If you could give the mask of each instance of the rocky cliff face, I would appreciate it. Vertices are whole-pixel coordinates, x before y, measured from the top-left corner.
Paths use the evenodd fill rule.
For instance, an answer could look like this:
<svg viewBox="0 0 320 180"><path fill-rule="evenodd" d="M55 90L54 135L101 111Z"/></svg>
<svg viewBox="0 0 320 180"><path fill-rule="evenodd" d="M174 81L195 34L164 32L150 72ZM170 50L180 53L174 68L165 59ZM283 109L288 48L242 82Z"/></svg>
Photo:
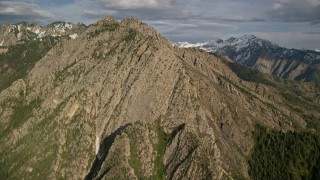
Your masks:
<svg viewBox="0 0 320 180"><path fill-rule="evenodd" d="M293 108L309 109L306 113L319 117L319 113L315 107L319 107L316 103L303 97L315 97L319 90L276 81L270 77L266 79L273 84L245 81L228 66L229 61L217 55L207 53L198 49L179 49L149 26L142 22L134 19L126 19L120 22L108 17L91 25L75 39L62 39L45 54L25 76L15 81L0 93L0 174L2 178L51 179L65 178L70 179L99 179L103 178L138 179L148 178L153 179L219 179L249 177L247 159L253 146L252 133L256 123L285 132L308 127L309 122L304 119L300 111L293 111ZM304 90L298 99L308 105L302 107L288 103L288 99L280 93L280 86L284 89L290 88ZM296 97L291 91L281 91Z"/></svg>

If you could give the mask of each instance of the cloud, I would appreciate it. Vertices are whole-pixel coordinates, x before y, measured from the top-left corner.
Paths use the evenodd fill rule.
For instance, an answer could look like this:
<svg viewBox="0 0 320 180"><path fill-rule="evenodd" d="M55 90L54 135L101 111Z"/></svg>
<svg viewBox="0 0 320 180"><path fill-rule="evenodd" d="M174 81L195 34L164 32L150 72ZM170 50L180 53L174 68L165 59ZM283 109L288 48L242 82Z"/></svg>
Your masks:
<svg viewBox="0 0 320 180"><path fill-rule="evenodd" d="M255 0L196 0L195 6L189 8L195 11L202 12L202 16L216 16L222 20L226 20L248 22L254 20L270 21L291 22L303 22L320 23L320 0Z"/></svg>
<svg viewBox="0 0 320 180"><path fill-rule="evenodd" d="M280 45L281 46L289 48L304 49L320 49L320 43L319 45L320 39L320 33L318 33L318 35L308 33L300 32L253 32L252 34L256 35L258 37L269 40Z"/></svg>
<svg viewBox="0 0 320 180"><path fill-rule="evenodd" d="M76 23L78 22L87 23L87 19L84 15L85 9L86 8L77 4L63 4L65 5L57 6L51 6L46 8L49 10L57 16L57 19L64 21ZM92 23L91 21L90 23Z"/></svg>
<svg viewBox="0 0 320 180"><path fill-rule="evenodd" d="M39 6L37 4L21 2L1 1L0 2L0 14L1 18L0 19L0 23L9 23L23 21L30 21L28 20L32 19L35 21L43 22L44 21L56 19L56 16L52 13L48 11L43 9Z"/></svg>
<svg viewBox="0 0 320 180"><path fill-rule="evenodd" d="M206 17L211 17L212 20L217 20L233 22L257 22L266 21L266 16L261 12L265 12L265 1L257 0L256 1L250 0L214 0L208 1L210 0L205 0L203 1L197 1L194 6L187 7L193 12L197 12Z"/></svg>
<svg viewBox="0 0 320 180"><path fill-rule="evenodd" d="M86 0L76 0L86 7L86 17L91 18L101 18L101 15L111 15L120 19L128 17L135 17L146 20L189 19L194 19L196 18L201 20L216 21L241 22L258 22L271 21L294 22L310 22L314 23L320 20L320 0L272 0L268 1L262 0L182 0L104 0L94 0L90 1Z"/></svg>
<svg viewBox="0 0 320 180"><path fill-rule="evenodd" d="M93 0L92 3L99 4L100 7L115 9L129 9L148 8L156 9L159 8L166 8L171 6L175 4L176 2L176 0ZM85 0L79 0L76 2L85 3L90 3L89 1Z"/></svg>
<svg viewBox="0 0 320 180"><path fill-rule="evenodd" d="M320 23L320 1L318 0L289 0L291 1L285 0L278 0L274 2L273 2L272 6L269 11L266 12L268 16L269 16L277 20L288 22L305 22Z"/></svg>
<svg viewBox="0 0 320 180"><path fill-rule="evenodd" d="M156 20L177 19L185 19L190 18L195 16L186 12L174 11L173 12L170 8L161 10L159 9L142 8L132 9L127 9L125 10L117 8L109 8L107 9L98 10L96 9L89 9L85 11L85 15L89 18L95 18L93 19L101 18L101 16L104 16L111 15L118 19L122 19L130 17L135 17L144 20Z"/></svg>
<svg viewBox="0 0 320 180"><path fill-rule="evenodd" d="M174 2L173 0L105 0L102 2L106 2L109 5L127 9L136 8L143 8L141 7L147 8L145 7L150 8L167 7L175 3Z"/></svg>
<svg viewBox="0 0 320 180"><path fill-rule="evenodd" d="M0 14L3 15L21 15L34 16L38 16L46 18L51 18L55 16L51 13L42 9L37 5L36 4L32 4L21 2L15 2L4 1L0 2Z"/></svg>
<svg viewBox="0 0 320 180"><path fill-rule="evenodd" d="M84 1L82 0L77 2L86 9L84 11L84 16L90 19L95 19L95 20L99 19L104 16L112 16L118 19L122 19L130 17L138 18L145 21L150 20L181 20L183 21L189 19L202 19L205 18L192 12L186 10L179 5L175 4L175 0L168 0L162 1L156 0L152 0L148 3L142 3L147 0L126 1L125 4L120 1L112 1L110 4L110 0L106 1L97 0L95 1Z"/></svg>
<svg viewBox="0 0 320 180"><path fill-rule="evenodd" d="M103 10L99 11L89 10L85 10L84 13L84 17L91 19L95 19L106 16L113 16L117 14L119 12L115 10Z"/></svg>
<svg viewBox="0 0 320 180"><path fill-rule="evenodd" d="M181 22L182 21L176 20L168 20L164 21L147 21L147 24L148 23L157 29L158 31L162 33L171 40L176 42L177 41L186 41L193 42L206 41L220 37L223 37L223 34L228 33L232 33L238 29L238 27L234 25L227 24L221 23L214 23L206 21L200 20L189 20Z"/></svg>

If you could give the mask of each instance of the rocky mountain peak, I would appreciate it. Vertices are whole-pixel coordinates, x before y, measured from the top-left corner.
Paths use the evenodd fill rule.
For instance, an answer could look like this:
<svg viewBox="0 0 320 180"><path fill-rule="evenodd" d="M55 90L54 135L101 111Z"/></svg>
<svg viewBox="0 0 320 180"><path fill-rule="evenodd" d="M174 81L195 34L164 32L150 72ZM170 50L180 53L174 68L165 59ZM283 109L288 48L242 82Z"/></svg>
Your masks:
<svg viewBox="0 0 320 180"><path fill-rule="evenodd" d="M152 27L146 24L138 19L134 18L127 18L121 21L122 26L123 25L133 29L138 30L138 31L147 33L149 31L156 31Z"/></svg>
<svg viewBox="0 0 320 180"><path fill-rule="evenodd" d="M135 38L135 37L139 37L142 36L151 38L155 40L160 41L165 45L167 46L171 46L171 42L156 31L154 28L139 20L134 18L128 18L121 21L116 20L112 17L106 17L95 23L91 25L88 29L87 33L91 38L99 36L99 38L109 38L109 35L111 35L119 38L120 40L125 34L125 42L129 42Z"/></svg>
<svg viewBox="0 0 320 180"><path fill-rule="evenodd" d="M224 40L220 38L217 39L213 41L217 42L215 43L221 44L225 41Z"/></svg>
<svg viewBox="0 0 320 180"><path fill-rule="evenodd" d="M137 31L144 34L154 38L168 45L170 44L171 46L171 42L166 38L156 31L154 28L140 20L136 18L128 18L121 21L121 24Z"/></svg>
<svg viewBox="0 0 320 180"><path fill-rule="evenodd" d="M107 16L103 18L102 18L96 22L91 25L100 25L104 23L116 23L119 21L115 19L115 18L111 16Z"/></svg>
<svg viewBox="0 0 320 180"><path fill-rule="evenodd" d="M258 39L255 35L249 34L250 35L246 35L248 34L244 35L239 39Z"/></svg>
<svg viewBox="0 0 320 180"><path fill-rule="evenodd" d="M64 38L46 49L43 54L34 56L35 50L43 50L43 45L48 45L43 41L16 49L9 48L8 53L0 56L3 63L0 70L4 75L21 74L17 78L0 92L0 179L101 179L106 177L112 179L179 179L183 178L226 179L249 178L249 170L248 159L254 146L252 134L257 124L286 132L308 127L310 121L304 120L305 114L300 113L309 107L308 112L316 117L320 116L317 110L318 105L308 99L294 96L291 91L295 86L289 83L284 84L268 76L251 71L228 61L222 56L205 52L196 48L182 49L172 46L170 42L145 23L132 19L120 21L108 17L91 25L76 38ZM8 62L21 63L22 73L13 73ZM286 97L295 97L296 106L289 105ZM314 91L308 91L308 95L313 97ZM282 95L282 89L288 90L287 94ZM307 107L302 107L300 102L306 102ZM252 76L258 79L247 79ZM9 57L11 61L3 61ZM297 107L303 109L298 112Z"/></svg>

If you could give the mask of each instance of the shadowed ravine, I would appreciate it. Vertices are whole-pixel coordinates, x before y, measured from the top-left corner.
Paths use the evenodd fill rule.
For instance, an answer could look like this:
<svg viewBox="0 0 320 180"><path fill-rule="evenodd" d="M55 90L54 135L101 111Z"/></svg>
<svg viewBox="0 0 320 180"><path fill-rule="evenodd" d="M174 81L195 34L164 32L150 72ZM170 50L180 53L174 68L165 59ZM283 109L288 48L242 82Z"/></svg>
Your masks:
<svg viewBox="0 0 320 180"><path fill-rule="evenodd" d="M109 150L113 143L116 137L122 133L130 124L125 124L127 125L122 126L105 138L103 140L100 144L99 150L96 156L96 158L92 166L91 167L90 171L86 177L85 178L86 180L90 180L96 177L100 170L102 165L106 158L109 152ZM103 172L102 177L98 177L98 179L101 179L108 171L107 169L106 172Z"/></svg>

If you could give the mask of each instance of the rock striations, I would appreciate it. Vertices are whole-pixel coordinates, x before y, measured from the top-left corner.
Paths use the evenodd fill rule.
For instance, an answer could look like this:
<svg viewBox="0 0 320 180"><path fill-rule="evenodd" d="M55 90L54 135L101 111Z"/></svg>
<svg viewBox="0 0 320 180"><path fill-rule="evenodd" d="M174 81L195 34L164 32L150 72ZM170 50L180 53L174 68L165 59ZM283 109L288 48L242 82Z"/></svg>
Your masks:
<svg viewBox="0 0 320 180"><path fill-rule="evenodd" d="M110 17L106 17L90 26L76 38L63 39L50 49L23 78L16 81L0 92L0 179L18 179L22 178L31 179L148 179L234 179L242 177L249 178L247 160L253 145L252 133L256 123L285 132L294 131L298 128L305 128L308 124L298 112L292 111L292 107L274 86L241 80L227 65L228 61L221 57L198 49L179 49L148 25L136 19L126 19L120 22ZM320 92L316 89L308 91L310 97ZM308 113L319 116L316 110L308 109ZM317 106L316 102L307 102L313 106Z"/></svg>

